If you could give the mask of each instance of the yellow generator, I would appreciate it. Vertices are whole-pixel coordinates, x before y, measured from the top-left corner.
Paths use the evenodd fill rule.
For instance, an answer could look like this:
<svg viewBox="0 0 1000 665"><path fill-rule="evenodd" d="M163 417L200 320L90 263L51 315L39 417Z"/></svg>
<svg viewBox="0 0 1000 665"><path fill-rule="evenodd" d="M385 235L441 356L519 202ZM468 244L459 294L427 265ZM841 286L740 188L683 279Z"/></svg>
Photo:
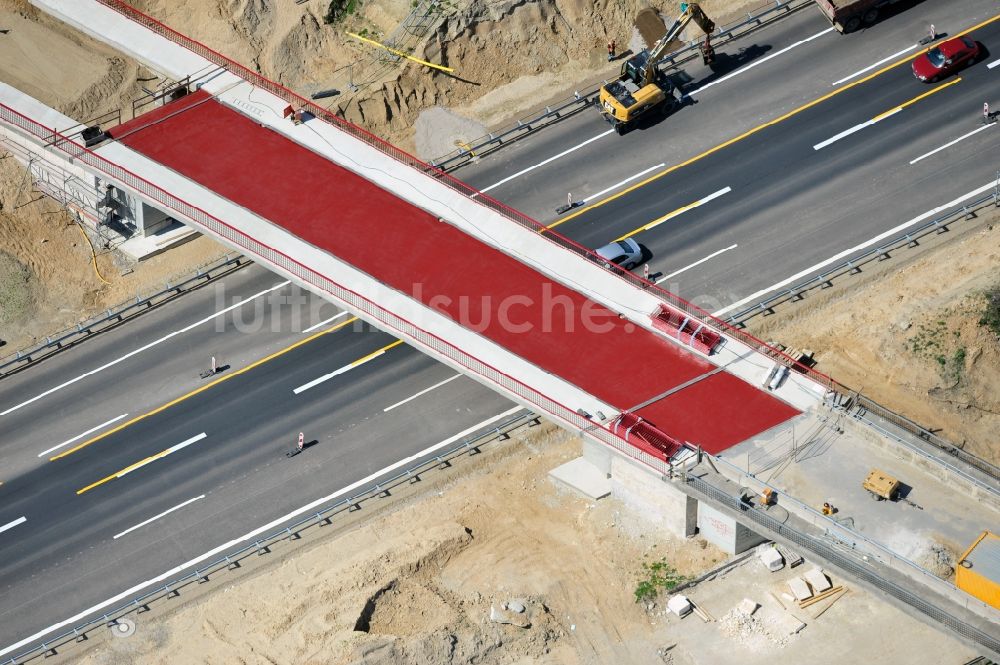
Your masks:
<svg viewBox="0 0 1000 665"><path fill-rule="evenodd" d="M671 81L656 65L670 45L693 19L707 35L702 53L711 53L710 36L716 25L704 13L696 3L681 3L682 13L662 38L658 40L651 50L644 50L625 61L618 78L602 87L599 94L599 107L602 114L613 126L620 136L633 127L642 116L654 111L666 116L681 103L682 96Z"/></svg>
<svg viewBox="0 0 1000 665"><path fill-rule="evenodd" d="M892 501L896 499L901 484L899 480L877 469L873 469L868 475L863 483L863 488L869 492L875 500L887 500Z"/></svg>

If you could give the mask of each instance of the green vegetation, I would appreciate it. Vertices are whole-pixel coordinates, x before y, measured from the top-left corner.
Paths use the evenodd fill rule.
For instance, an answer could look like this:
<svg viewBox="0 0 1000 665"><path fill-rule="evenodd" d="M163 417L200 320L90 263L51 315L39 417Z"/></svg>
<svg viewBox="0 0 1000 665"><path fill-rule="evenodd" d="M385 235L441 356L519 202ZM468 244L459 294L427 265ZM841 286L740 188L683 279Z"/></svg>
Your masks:
<svg viewBox="0 0 1000 665"><path fill-rule="evenodd" d="M964 346L955 347L960 341L960 332L956 330L951 330L951 338L947 334L947 324L945 320L940 319L931 324L918 323L917 332L908 340L908 347L910 351L919 356L936 362L941 377L956 384L961 380L964 369L967 352ZM950 312L944 312L945 316Z"/></svg>
<svg viewBox="0 0 1000 665"><path fill-rule="evenodd" d="M686 581L686 577L678 573L665 559L650 563L644 562L642 566L644 572L641 579L634 592L635 603L652 600L663 590L669 591Z"/></svg>
<svg viewBox="0 0 1000 665"><path fill-rule="evenodd" d="M979 322L980 326L984 326L1000 338L1000 285L986 291L985 295L986 303Z"/></svg>
<svg viewBox="0 0 1000 665"><path fill-rule="evenodd" d="M347 16L353 15L359 4L359 0L332 0L329 5L328 10L324 18L325 24L335 24Z"/></svg>

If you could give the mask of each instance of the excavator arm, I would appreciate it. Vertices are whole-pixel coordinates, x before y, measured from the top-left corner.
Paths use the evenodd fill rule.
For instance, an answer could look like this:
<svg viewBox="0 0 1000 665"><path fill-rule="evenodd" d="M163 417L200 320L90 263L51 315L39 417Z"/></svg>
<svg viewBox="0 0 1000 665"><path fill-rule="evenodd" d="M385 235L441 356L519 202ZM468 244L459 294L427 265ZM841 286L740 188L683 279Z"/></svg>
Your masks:
<svg viewBox="0 0 1000 665"><path fill-rule="evenodd" d="M711 33L715 30L715 24L705 13L697 3L681 3L681 13L661 39L656 42L650 52L643 74L643 78L639 85L648 85L655 80L656 66L671 44L691 21L695 22L706 35L706 48L710 48L708 45Z"/></svg>

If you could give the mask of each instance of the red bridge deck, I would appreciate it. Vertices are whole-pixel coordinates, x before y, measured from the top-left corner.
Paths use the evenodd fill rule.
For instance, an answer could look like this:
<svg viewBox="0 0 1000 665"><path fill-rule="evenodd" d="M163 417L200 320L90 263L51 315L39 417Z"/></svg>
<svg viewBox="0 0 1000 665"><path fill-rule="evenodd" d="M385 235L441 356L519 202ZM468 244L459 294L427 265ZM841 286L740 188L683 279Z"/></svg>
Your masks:
<svg viewBox="0 0 1000 665"><path fill-rule="evenodd" d="M128 146L354 266L382 282L428 304L521 357L621 410L627 410L717 367L653 333L622 320L611 311L370 182L198 92L111 131ZM701 445L713 454L797 415L798 410L726 372L719 372L639 410L638 414L672 437ZM584 326L585 318L600 326Z"/></svg>

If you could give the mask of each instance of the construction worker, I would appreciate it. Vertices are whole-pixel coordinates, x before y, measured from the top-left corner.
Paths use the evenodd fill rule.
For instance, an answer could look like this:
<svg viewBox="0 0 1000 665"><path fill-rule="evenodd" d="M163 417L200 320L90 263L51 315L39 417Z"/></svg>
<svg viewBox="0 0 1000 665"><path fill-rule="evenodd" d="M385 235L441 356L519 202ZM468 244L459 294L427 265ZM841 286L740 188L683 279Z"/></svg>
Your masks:
<svg viewBox="0 0 1000 665"><path fill-rule="evenodd" d="M830 503L824 502L822 508L822 514L825 516L831 516L834 512L834 508Z"/></svg>
<svg viewBox="0 0 1000 665"><path fill-rule="evenodd" d="M609 62L615 59L616 43L614 39L613 39L608 42L607 49L608 47L608 60Z"/></svg>

